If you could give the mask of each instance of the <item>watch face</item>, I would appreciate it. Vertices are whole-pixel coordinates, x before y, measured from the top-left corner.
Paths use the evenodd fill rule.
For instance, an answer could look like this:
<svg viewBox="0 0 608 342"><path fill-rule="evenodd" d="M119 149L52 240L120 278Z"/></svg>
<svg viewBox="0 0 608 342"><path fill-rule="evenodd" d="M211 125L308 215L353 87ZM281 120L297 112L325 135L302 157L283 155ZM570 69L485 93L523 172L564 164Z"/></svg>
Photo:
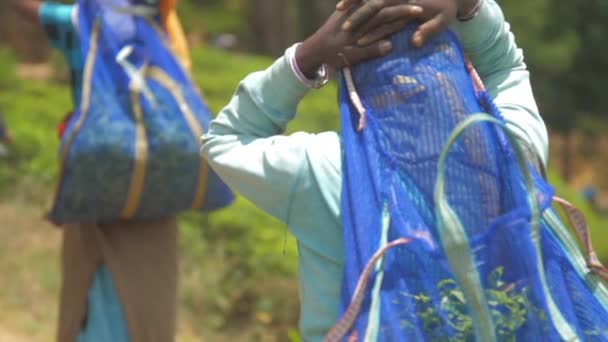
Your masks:
<svg viewBox="0 0 608 342"><path fill-rule="evenodd" d="M317 72L317 76L320 78L321 78L325 77L326 73L326 69L325 65L324 65L320 67Z"/></svg>
<svg viewBox="0 0 608 342"><path fill-rule="evenodd" d="M315 80L314 81L314 86L315 88L319 88L323 86L328 83L328 74L327 67L326 65L322 65L317 71L317 76Z"/></svg>

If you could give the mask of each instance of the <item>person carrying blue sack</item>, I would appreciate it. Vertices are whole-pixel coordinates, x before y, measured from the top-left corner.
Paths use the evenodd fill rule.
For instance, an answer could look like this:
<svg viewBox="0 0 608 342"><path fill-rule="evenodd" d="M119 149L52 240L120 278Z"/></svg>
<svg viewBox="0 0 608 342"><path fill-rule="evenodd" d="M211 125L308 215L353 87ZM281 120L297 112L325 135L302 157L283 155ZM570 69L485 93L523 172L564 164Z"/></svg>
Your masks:
<svg viewBox="0 0 608 342"><path fill-rule="evenodd" d="M194 199L183 199L195 209L215 209L227 205L232 199L230 192L209 173L198 153L198 137L191 132L185 122L201 130L206 117L210 118L187 75L164 43L165 37L149 25L142 16L151 15L160 22L157 2L125 1L80 1L76 4L63 4L51 1L15 0L14 7L25 18L42 26L52 46L62 52L70 69L74 114L68 117L61 128L62 135L60 184L70 183L68 187L61 186L49 219L63 228L61 259L62 272L57 341L174 341L176 330L178 261L177 256L177 213L190 207L174 207L183 195L172 188L177 177L166 177L168 161L158 164L158 153L167 150L165 142L178 140L181 148L189 147L193 153L173 153L190 161L188 175L198 180L199 185L188 185ZM128 83L129 77L137 78L137 73L129 74L134 58L150 58L142 47L154 46L154 75L159 76L159 82ZM146 90L153 88L154 92L131 97L134 101L123 106L123 90L136 83ZM116 38L119 34L140 45L126 47L120 51L131 52L136 57L111 51L122 43ZM134 150L139 153L134 159L108 160L106 151L124 153ZM130 141L129 136L119 134L127 130L138 131L136 143L121 150L116 141ZM184 114L174 106L188 109L194 102L197 112L189 116L190 121L174 116ZM163 96L163 106L153 107L147 101L154 101L153 96ZM70 143L82 149L70 155ZM205 207L209 198L215 200L211 208ZM92 147L91 153L81 153L86 147ZM69 157L74 155L82 159L73 162ZM117 181L128 186L111 186ZM146 191L160 189L164 190L152 194ZM122 214L111 209L123 207ZM137 192L140 201L131 200ZM133 130L133 121L141 124ZM97 143L106 144L95 150ZM129 105L140 100L135 108ZM158 119L171 121L159 124ZM113 76L125 82L115 82ZM128 192L128 201L123 195Z"/></svg>
<svg viewBox="0 0 608 342"><path fill-rule="evenodd" d="M412 36L412 44L419 47L448 24L457 33L466 54L479 74L489 94L512 130L516 132L529 161L542 173L547 159L548 140L546 129L535 102L522 52L518 47L500 8L494 0L454 1L419 0L413 4L407 1L366 1L356 10L351 9L360 1L344 1L338 4L338 11L314 34L302 43L294 45L268 69L248 75L240 84L233 98L212 123L207 134L203 136L202 154L208 158L211 166L235 191L239 192L265 211L287 224L298 243L299 286L301 307L300 331L304 341L321 341L338 319L345 262L342 208L343 150L340 134L336 132L309 133L298 132L288 136L282 135L287 125L296 115L298 104L310 90L324 85L327 81L327 66L338 69L391 53L391 43L383 38L403 29L412 20L423 22ZM358 45L366 46L370 50L361 49Z"/></svg>

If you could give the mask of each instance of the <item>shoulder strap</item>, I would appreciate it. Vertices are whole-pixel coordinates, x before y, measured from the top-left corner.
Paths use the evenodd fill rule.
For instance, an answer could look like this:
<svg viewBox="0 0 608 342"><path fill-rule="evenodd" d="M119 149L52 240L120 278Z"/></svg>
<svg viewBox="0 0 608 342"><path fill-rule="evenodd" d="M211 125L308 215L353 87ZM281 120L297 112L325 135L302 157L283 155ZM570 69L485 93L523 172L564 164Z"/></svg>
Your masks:
<svg viewBox="0 0 608 342"><path fill-rule="evenodd" d="M608 283L608 269L601 263L593 246L589 228L583 213L571 203L560 197L554 197L553 202L560 205L564 210L572 229L585 250L585 254L587 258L587 265L592 273L596 275L604 281Z"/></svg>
<svg viewBox="0 0 608 342"><path fill-rule="evenodd" d="M360 311L363 300L365 296L370 277L376 266L376 264L388 251L397 246L409 244L412 240L404 238L400 238L387 244L375 253L366 265L358 281L350 303L344 314L340 319L330 330L322 342L339 342L344 338L351 328L357 318Z"/></svg>
<svg viewBox="0 0 608 342"><path fill-rule="evenodd" d="M546 298L550 316L562 339L569 341L577 338L574 330L568 323L558 308L552 296L547 283L542 257L540 238L540 210L536 197L536 190L530 170L522 149L514 133L507 127L506 123L486 114L475 114L468 117L458 125L449 138L440 156L438 164L438 175L435 188L436 213L441 241L455 276L463 288L465 295L471 306L475 329L475 334L478 340L483 341L497 340L494 334L493 324L483 297L483 293L466 234L458 217L447 201L444 190L445 186L445 162L450 148L458 138L467 128L482 123L490 123L502 129L514 150L516 160L523 177L524 186L527 193L528 204L531 210L531 238L536 250L537 263L536 267L538 271L541 285Z"/></svg>

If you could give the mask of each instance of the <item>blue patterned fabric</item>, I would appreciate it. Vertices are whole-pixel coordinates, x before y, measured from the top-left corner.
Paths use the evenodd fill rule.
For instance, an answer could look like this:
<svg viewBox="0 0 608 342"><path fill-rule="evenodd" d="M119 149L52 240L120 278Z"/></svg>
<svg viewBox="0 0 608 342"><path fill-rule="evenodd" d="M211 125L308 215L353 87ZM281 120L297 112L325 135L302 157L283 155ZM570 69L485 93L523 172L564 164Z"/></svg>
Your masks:
<svg viewBox="0 0 608 342"><path fill-rule="evenodd" d="M531 168L522 174L523 159L501 127L488 123L481 123L467 129L454 141L443 166L438 164L455 129L475 113L486 112L499 124L504 121L486 93L475 90L456 36L446 31L420 49L410 47L413 26L391 38L394 48L390 55L352 68L354 84L366 110L366 126L357 132L360 114L352 104L343 76L340 93L344 153L342 207L346 260L342 296L342 312L347 312L363 270L375 253L388 243L399 238L411 238L411 243L391 248L376 266L356 320L345 340L352 341L559 341L572 338L587 341L608 341L608 305L606 287L599 283L577 259L579 252L565 246L571 239L550 207L553 190ZM444 172L445 182L438 181L439 171Z"/></svg>
<svg viewBox="0 0 608 342"><path fill-rule="evenodd" d="M111 274L107 266L101 265L97 271L88 294L87 303L87 314L86 321L81 330L77 338L77 342L101 342L105 341L122 342L129 342L129 337L127 323L123 311Z"/></svg>
<svg viewBox="0 0 608 342"><path fill-rule="evenodd" d="M127 9L137 2L90 0L79 2L79 34L83 53L91 67L90 92L87 97L86 65L81 106L70 121L62 140L60 157L64 158L56 200L49 217L54 223L101 223L124 219L153 219L174 216L179 212L193 207L197 190L204 186L201 203L192 209L213 210L227 206L233 199L233 195L222 181L209 169L198 153L200 134L207 130L211 115L194 86L165 44L164 38L152 20L117 9ZM160 70L168 79L169 85L150 74L151 69ZM98 38L95 40L95 25L99 25ZM139 89L133 98L132 89Z"/></svg>

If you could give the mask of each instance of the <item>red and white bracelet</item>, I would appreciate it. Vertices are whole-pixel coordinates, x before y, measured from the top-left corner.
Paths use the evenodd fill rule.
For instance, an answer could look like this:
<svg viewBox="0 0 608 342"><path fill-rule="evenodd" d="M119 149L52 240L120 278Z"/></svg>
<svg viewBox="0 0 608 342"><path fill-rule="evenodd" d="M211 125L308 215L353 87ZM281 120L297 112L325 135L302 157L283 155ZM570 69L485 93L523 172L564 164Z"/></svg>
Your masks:
<svg viewBox="0 0 608 342"><path fill-rule="evenodd" d="M285 57L287 60L293 73L300 82L309 88L319 89L328 83L329 79L329 73L326 65L323 65L318 69L316 79L311 79L307 78L302 72L299 67L296 58L296 49L303 43L297 43L292 46L286 50Z"/></svg>

